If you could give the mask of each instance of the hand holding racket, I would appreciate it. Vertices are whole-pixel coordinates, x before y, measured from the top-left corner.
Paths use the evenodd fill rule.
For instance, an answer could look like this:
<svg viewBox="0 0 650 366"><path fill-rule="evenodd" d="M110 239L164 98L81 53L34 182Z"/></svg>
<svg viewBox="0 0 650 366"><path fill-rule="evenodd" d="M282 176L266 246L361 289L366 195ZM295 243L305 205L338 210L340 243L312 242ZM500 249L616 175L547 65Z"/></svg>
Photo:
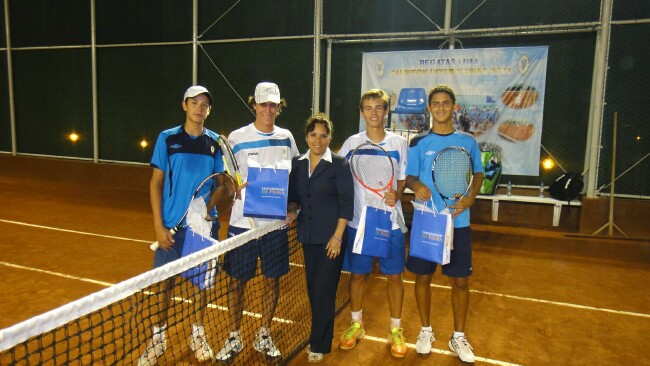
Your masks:
<svg viewBox="0 0 650 366"><path fill-rule="evenodd" d="M467 193L472 185L473 177L473 164L470 154L462 147L453 146L442 149L435 158L432 165L432 177L435 188L442 198L445 204L445 209L450 209L449 201L453 202L452 205L456 202L460 201Z"/></svg>
<svg viewBox="0 0 650 366"><path fill-rule="evenodd" d="M395 172L393 162L387 151L379 145L371 142L367 142L358 146L352 153L350 159L350 164L352 173L356 180L364 187L384 199L384 192L392 190ZM407 229L401 214L391 206L391 208L396 215L396 221L402 232L406 233Z"/></svg>
<svg viewBox="0 0 650 366"><path fill-rule="evenodd" d="M222 153L223 162L227 173L236 180L237 186L237 198L241 198L241 189L245 187L248 183L244 184L243 181L238 163L237 162L231 147L228 141L221 134L218 138L218 144ZM249 218L249 223L252 229L256 227L255 222L253 218Z"/></svg>
<svg viewBox="0 0 650 366"><path fill-rule="evenodd" d="M226 171L229 175L235 178L238 187L243 185L243 181L240 171L239 166L235 158L234 154L230 145L226 139L221 135L218 138L218 144L222 153L222 157Z"/></svg>
<svg viewBox="0 0 650 366"><path fill-rule="evenodd" d="M187 225L185 220L189 211L189 207L195 199L200 198L204 201L206 208L205 219L208 221L214 221L229 211L234 203L237 190L237 185L232 177L223 173L216 173L207 177L201 182L192 195L188 205L188 209L178 223L168 231L173 235ZM157 241L150 245L150 249L154 251L160 247Z"/></svg>

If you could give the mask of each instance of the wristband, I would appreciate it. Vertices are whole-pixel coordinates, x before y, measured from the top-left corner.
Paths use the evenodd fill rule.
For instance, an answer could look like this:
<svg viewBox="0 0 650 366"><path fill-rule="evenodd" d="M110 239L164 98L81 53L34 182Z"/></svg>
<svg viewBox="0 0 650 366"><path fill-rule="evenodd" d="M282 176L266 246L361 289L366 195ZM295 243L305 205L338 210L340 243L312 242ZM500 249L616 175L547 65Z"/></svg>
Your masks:
<svg viewBox="0 0 650 366"><path fill-rule="evenodd" d="M342 242L342 240L334 235L331 237L333 238L339 242Z"/></svg>

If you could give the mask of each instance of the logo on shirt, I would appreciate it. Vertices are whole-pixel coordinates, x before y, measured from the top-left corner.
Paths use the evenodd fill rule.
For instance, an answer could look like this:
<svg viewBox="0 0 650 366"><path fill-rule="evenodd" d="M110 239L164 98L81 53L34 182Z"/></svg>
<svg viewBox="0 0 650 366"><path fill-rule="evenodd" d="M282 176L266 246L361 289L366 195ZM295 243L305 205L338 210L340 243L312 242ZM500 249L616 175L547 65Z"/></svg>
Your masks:
<svg viewBox="0 0 650 366"><path fill-rule="evenodd" d="M179 144L175 144L170 146L172 147L171 148L175 149L179 149L183 146Z"/></svg>
<svg viewBox="0 0 650 366"><path fill-rule="evenodd" d="M437 152L435 151L427 151L425 154L425 155L430 156L435 154Z"/></svg>
<svg viewBox="0 0 650 366"><path fill-rule="evenodd" d="M215 147L213 146L211 146L210 150L211 148L211 154L214 154L215 152Z"/></svg>

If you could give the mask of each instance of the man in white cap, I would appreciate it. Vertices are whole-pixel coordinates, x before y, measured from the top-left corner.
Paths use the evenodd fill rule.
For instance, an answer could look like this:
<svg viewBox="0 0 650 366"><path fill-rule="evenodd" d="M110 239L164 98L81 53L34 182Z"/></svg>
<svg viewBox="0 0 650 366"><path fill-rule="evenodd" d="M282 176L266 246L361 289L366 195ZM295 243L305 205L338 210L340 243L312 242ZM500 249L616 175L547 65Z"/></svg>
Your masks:
<svg viewBox="0 0 650 366"><path fill-rule="evenodd" d="M224 169L217 141L219 135L203 126L212 109L213 98L205 87L196 85L188 88L183 97L182 107L185 112L185 120L183 124L161 132L158 137L150 164L153 169L150 185L150 197L156 238L159 246L154 255L154 268L160 267L181 257L187 229L184 228L172 235L169 229L175 226L183 216L191 199L191 195L205 177ZM160 287L159 305L162 310L152 322L153 326L152 338L144 352L138 359L138 366L154 366L165 351L167 344L166 330L167 326L167 312L171 288L174 278L169 283L163 282ZM207 361L213 357L213 352L207 341L203 321L203 314L207 305L205 293L200 291L200 307L193 324L189 345L199 361ZM219 222L215 219L210 236L218 239Z"/></svg>
<svg viewBox="0 0 650 366"><path fill-rule="evenodd" d="M259 257L264 278L265 289L262 313L262 326L257 330L253 346L255 350L270 358L281 358L281 351L274 345L270 332L271 325L279 295L279 278L289 271L289 258L288 237L284 240L269 240L269 234L277 238L277 233L270 233L226 253L224 260L224 269L230 277L228 296L228 302L231 332L223 347L216 355L217 361L230 361L244 348L240 329L243 311L243 297L247 282L255 275L256 264ZM287 103L281 98L279 88L275 83L261 82L256 87L254 96L249 96L248 103L255 113L255 121L231 133L228 138L240 168L243 180L247 181L248 159L256 160L260 165L274 165L282 160L290 160L299 153L292 133L288 130L275 125L276 118ZM228 237L233 237L251 229L249 218L243 216L243 201L238 199L232 209ZM274 220L256 219L259 224Z"/></svg>

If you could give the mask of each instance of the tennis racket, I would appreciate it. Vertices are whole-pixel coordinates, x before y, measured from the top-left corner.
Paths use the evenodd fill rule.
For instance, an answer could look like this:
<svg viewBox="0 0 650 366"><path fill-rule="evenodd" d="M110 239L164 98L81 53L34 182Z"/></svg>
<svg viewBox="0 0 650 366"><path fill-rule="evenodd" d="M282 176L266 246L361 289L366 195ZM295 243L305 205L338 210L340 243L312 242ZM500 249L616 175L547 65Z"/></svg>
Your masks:
<svg viewBox="0 0 650 366"><path fill-rule="evenodd" d="M237 185L234 179L230 175L222 173L216 173L207 177L201 182L192 195L188 205L188 209L180 220L177 225L170 229L170 233L173 235L187 225L185 220L189 211L190 204L197 198L202 198L206 205L205 219L208 221L214 221L229 211L233 205L236 197ZM157 241L150 245L150 249L154 251L158 249L159 245Z"/></svg>
<svg viewBox="0 0 650 366"><path fill-rule="evenodd" d="M432 165L432 174L434 186L442 198L445 204L445 209L449 208L448 201L452 202L462 199L468 192L473 180L473 164L470 154L462 147L453 146L442 149L435 158Z"/></svg>
<svg viewBox="0 0 650 366"><path fill-rule="evenodd" d="M222 153L222 156L226 172L236 180L238 186L242 185L243 181L241 175L239 167L231 147L227 140L221 135L218 138L218 144Z"/></svg>
<svg viewBox="0 0 650 366"><path fill-rule="evenodd" d="M358 146L352 153L350 159L351 170L354 177L362 186L376 194L383 199L384 197L383 192L390 190L393 186L395 172L393 162L388 153L384 148L377 144L371 142L367 142ZM397 224L402 232L406 233L407 229L401 214L391 206L391 209L395 212Z"/></svg>
<svg viewBox="0 0 650 366"><path fill-rule="evenodd" d="M226 171L229 175L235 179L238 187L243 184L243 180L241 174L240 169L233 152L231 146L227 140L221 135L219 135L218 140L218 144L222 153L222 157ZM249 218L249 223L252 229L256 227L255 221L253 218Z"/></svg>

